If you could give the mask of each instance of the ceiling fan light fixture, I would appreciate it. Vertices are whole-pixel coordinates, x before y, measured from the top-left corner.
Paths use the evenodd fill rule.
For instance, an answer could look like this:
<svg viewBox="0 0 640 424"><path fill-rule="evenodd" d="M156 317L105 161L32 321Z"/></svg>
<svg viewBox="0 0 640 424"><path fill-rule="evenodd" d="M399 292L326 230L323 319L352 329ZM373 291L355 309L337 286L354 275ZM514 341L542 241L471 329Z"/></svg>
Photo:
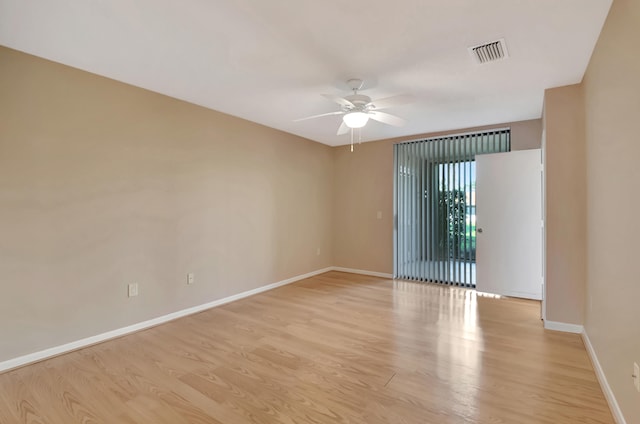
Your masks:
<svg viewBox="0 0 640 424"><path fill-rule="evenodd" d="M355 128L360 128L364 127L367 123L369 119L369 115L367 113L359 111L353 111L355 112L350 112L344 115L343 118L344 123L350 128L357 129Z"/></svg>

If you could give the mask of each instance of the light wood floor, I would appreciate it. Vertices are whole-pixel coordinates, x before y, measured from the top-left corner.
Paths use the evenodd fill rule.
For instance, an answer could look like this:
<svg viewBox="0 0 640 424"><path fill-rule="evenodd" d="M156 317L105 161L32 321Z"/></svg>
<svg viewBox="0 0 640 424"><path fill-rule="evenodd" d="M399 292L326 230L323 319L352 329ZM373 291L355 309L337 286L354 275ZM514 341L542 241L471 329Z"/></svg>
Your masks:
<svg viewBox="0 0 640 424"><path fill-rule="evenodd" d="M537 302L476 296L473 291L332 272L121 338L0 375L0 423L14 423L394 423L613 423L580 336L542 330Z"/></svg>

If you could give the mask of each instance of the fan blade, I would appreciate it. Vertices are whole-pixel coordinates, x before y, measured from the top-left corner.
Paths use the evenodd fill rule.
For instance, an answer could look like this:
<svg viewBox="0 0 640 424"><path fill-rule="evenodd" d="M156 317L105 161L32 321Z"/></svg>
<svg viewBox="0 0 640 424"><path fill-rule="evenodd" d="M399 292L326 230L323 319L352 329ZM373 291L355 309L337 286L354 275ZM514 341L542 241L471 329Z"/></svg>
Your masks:
<svg viewBox="0 0 640 424"><path fill-rule="evenodd" d="M369 114L370 118L383 123L386 124L399 127L403 126L406 122L406 120L391 114L383 112L375 111L370 111Z"/></svg>
<svg viewBox="0 0 640 424"><path fill-rule="evenodd" d="M401 95L397 95L375 100L370 103L376 110L396 106L398 106L414 102L415 101L415 97L409 94L403 94Z"/></svg>
<svg viewBox="0 0 640 424"><path fill-rule="evenodd" d="M311 119L319 118L319 117L335 115L343 114L345 112L339 111L335 111L337 112L332 112L321 114L311 116L297 119L293 120L293 122L298 122Z"/></svg>
<svg viewBox="0 0 640 424"><path fill-rule="evenodd" d="M347 108L352 108L356 106L353 103L346 99L341 97L327 94L322 94L323 97L327 98L327 99Z"/></svg>
<svg viewBox="0 0 640 424"><path fill-rule="evenodd" d="M342 135L348 133L350 129L343 121L337 132L337 135Z"/></svg>

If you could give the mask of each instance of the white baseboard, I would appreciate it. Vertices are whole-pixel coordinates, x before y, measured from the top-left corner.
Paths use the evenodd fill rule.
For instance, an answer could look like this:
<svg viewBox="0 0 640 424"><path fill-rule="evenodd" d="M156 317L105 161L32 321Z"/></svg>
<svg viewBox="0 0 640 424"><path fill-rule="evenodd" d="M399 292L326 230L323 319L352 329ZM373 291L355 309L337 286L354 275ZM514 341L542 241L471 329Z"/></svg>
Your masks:
<svg viewBox="0 0 640 424"><path fill-rule="evenodd" d="M244 292L148 320L125 327L47 349L0 362L0 372L23 366L82 348L174 320L183 317L245 298L330 271L338 271L372 276L384 278L393 278L392 274L340 267L327 267ZM581 325L550 321L544 321L544 328L551 330L581 334L587 351L594 367L595 372L604 394L617 424L626 424L625 419L605 376L594 349L586 332Z"/></svg>
<svg viewBox="0 0 640 424"><path fill-rule="evenodd" d="M596 375L614 418L617 424L626 424L626 421L619 406L603 371L595 351L585 330L581 334L585 346L594 368Z"/></svg>
<svg viewBox="0 0 640 424"><path fill-rule="evenodd" d="M389 278L390 280L394 276L391 274L379 272L356 269L341 267L337 267L333 266L335 267L331 267L331 270L335 271L351 273L364 275L385 278Z"/></svg>
<svg viewBox="0 0 640 424"><path fill-rule="evenodd" d="M189 315L222 305L279 287L320 274L333 270L333 266L318 270L250 290L210 302L185 309L145 321L65 344L25 355L0 362L0 372L23 366L92 345L164 323Z"/></svg>
<svg viewBox="0 0 640 424"><path fill-rule="evenodd" d="M610 409L617 424L627 424L621 410L609 385L603 370L600 364L595 351L583 326L579 325L552 321L544 321L544 329L580 334L592 363L597 377Z"/></svg>
<svg viewBox="0 0 640 424"><path fill-rule="evenodd" d="M544 320L544 328L550 330L565 332L579 334L583 333L584 329L582 325L573 324Z"/></svg>

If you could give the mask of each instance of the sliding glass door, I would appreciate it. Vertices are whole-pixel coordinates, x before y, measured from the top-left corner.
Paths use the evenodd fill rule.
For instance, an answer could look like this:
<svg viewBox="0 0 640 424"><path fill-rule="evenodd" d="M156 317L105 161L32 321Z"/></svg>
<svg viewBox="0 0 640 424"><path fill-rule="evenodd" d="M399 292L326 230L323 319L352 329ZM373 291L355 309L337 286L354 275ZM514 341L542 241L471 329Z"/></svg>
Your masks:
<svg viewBox="0 0 640 424"><path fill-rule="evenodd" d="M475 225L475 154L509 151L510 145L510 130L498 130L489 132L437 138L394 145L395 174L394 199L395 226L394 237L394 275L398 278L437 282L471 287L475 287L476 230Z"/></svg>

